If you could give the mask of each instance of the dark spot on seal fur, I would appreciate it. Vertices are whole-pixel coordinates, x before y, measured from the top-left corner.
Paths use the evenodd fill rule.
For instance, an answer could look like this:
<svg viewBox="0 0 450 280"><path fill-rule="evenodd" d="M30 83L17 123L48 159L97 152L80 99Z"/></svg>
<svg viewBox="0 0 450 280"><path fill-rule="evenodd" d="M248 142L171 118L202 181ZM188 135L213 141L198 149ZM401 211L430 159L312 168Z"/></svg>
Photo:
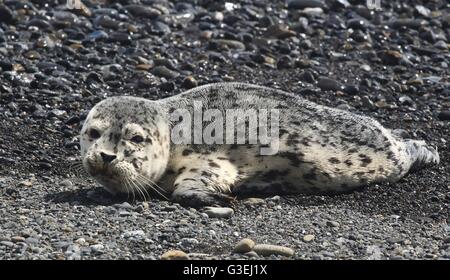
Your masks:
<svg viewBox="0 0 450 280"><path fill-rule="evenodd" d="M209 164L208 162L208 165L215 168L220 168L220 165L219 165L213 161L212 160L208 160Z"/></svg>
<svg viewBox="0 0 450 280"><path fill-rule="evenodd" d="M366 155L364 154L359 154L358 156L360 157L361 165L361 167L365 167L372 162L372 159Z"/></svg>
<svg viewBox="0 0 450 280"><path fill-rule="evenodd" d="M298 167L302 162L298 155L296 153L288 152L282 152L278 154L280 155L279 156L283 158L287 158L290 162L291 165L295 167Z"/></svg>
<svg viewBox="0 0 450 280"><path fill-rule="evenodd" d="M349 159L345 160L344 163L348 166L352 166L353 164L351 160Z"/></svg>
<svg viewBox="0 0 450 280"><path fill-rule="evenodd" d="M333 164L339 164L340 162L340 160L335 157L332 157L328 159L329 162Z"/></svg>

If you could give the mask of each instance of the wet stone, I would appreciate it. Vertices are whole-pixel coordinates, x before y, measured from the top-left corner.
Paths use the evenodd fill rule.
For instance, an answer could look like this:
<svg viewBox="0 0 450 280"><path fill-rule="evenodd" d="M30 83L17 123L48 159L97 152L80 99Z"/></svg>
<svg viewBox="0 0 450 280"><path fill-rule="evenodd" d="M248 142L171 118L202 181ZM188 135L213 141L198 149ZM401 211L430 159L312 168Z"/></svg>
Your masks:
<svg viewBox="0 0 450 280"><path fill-rule="evenodd" d="M196 79L192 76L186 76L188 77L184 78L182 84L183 88L189 89L198 86L198 83Z"/></svg>
<svg viewBox="0 0 450 280"><path fill-rule="evenodd" d="M110 40L116 42L126 45L128 45L132 43L132 41L131 36L126 33L117 32L113 32L109 37Z"/></svg>
<svg viewBox="0 0 450 280"><path fill-rule="evenodd" d="M438 113L438 119L443 121L447 121L450 120L450 111L442 111Z"/></svg>
<svg viewBox="0 0 450 280"><path fill-rule="evenodd" d="M184 252L179 250L170 250L161 255L160 259L163 260L189 260L189 259L188 255Z"/></svg>
<svg viewBox="0 0 450 280"><path fill-rule="evenodd" d="M156 66L151 70L152 74L157 75L155 76L163 77L167 79L173 79L179 76L179 73L175 71L169 69L165 66Z"/></svg>
<svg viewBox="0 0 450 280"><path fill-rule="evenodd" d="M233 251L235 253L246 253L251 251L255 245L255 243L253 240L246 238L244 239L243 239L237 243Z"/></svg>
<svg viewBox="0 0 450 280"><path fill-rule="evenodd" d="M126 5L124 8L132 15L136 17L140 17L144 18L153 19L157 18L162 13L158 10L147 6L131 4L133 5Z"/></svg>
<svg viewBox="0 0 450 280"><path fill-rule="evenodd" d="M317 84L317 85L320 89L325 91L328 90L336 91L344 89L343 88L343 86L337 81L336 80L324 77L320 78Z"/></svg>
<svg viewBox="0 0 450 280"><path fill-rule="evenodd" d="M282 246L273 245L267 244L258 244L253 247L253 251L262 256L279 255L283 256L290 257L294 255L294 250L290 248Z"/></svg>
<svg viewBox="0 0 450 280"><path fill-rule="evenodd" d="M8 7L4 5L0 5L0 23L5 22L3 23L9 24L13 24L15 21L15 15L12 10Z"/></svg>
<svg viewBox="0 0 450 280"><path fill-rule="evenodd" d="M222 207L206 207L204 213L205 213L211 218L229 218L234 215L234 211L232 208Z"/></svg>
<svg viewBox="0 0 450 280"><path fill-rule="evenodd" d="M315 8L323 8L324 6L324 5L323 1L317 0L289 0L287 5L288 9L296 9Z"/></svg>

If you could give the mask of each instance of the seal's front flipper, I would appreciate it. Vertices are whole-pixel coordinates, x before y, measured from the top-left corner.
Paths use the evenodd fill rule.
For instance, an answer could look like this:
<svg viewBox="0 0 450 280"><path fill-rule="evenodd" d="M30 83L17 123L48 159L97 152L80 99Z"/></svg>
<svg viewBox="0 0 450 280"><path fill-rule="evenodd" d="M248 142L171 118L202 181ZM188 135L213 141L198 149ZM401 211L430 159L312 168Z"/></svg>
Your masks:
<svg viewBox="0 0 450 280"><path fill-rule="evenodd" d="M202 183L198 181L185 181L178 186L175 190L172 195L172 200L186 207L201 208L207 206L232 206L235 199L230 195L214 191L210 189Z"/></svg>
<svg viewBox="0 0 450 280"><path fill-rule="evenodd" d="M222 206L231 206L235 198L231 197L232 188L239 179L238 171L229 161L219 154L209 154L205 156L200 154L193 154L193 153L184 157L176 163L181 167L177 169L179 173L176 177L174 183L174 190L172 194L172 199L184 206L197 207L211 206L215 205Z"/></svg>

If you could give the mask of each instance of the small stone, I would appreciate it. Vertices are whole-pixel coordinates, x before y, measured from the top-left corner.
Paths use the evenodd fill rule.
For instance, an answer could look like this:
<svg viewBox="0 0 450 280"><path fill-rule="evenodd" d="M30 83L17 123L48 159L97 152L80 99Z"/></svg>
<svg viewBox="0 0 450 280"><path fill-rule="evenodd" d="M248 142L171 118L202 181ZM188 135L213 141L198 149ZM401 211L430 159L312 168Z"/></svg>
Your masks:
<svg viewBox="0 0 450 280"><path fill-rule="evenodd" d="M188 76L186 77L185 77L182 83L183 88L190 89L198 86L198 83L196 79L192 76Z"/></svg>
<svg viewBox="0 0 450 280"><path fill-rule="evenodd" d="M159 10L149 7L141 5L131 4L130 5L126 5L125 8L129 13L136 17L148 18L149 19L154 19L160 15L162 14Z"/></svg>
<svg viewBox="0 0 450 280"><path fill-rule="evenodd" d="M343 86L337 81L336 80L324 77L323 77L319 79L317 86L322 90L327 91L325 90L330 90L334 91L343 90Z"/></svg>
<svg viewBox="0 0 450 280"><path fill-rule="evenodd" d="M11 241L16 243L19 242L25 242L25 238L21 236L13 236L12 238L11 236Z"/></svg>
<svg viewBox="0 0 450 280"><path fill-rule="evenodd" d="M374 245L371 245L366 248L366 253L368 256L368 260L377 260L381 259L383 255L380 248L378 246Z"/></svg>
<svg viewBox="0 0 450 280"><path fill-rule="evenodd" d="M311 60L302 58L297 58L295 61L295 66L301 68L307 68L311 66L312 62Z"/></svg>
<svg viewBox="0 0 450 280"><path fill-rule="evenodd" d="M244 200L243 203L247 205L261 205L265 203L265 200L261 198L248 198Z"/></svg>
<svg viewBox="0 0 450 280"><path fill-rule="evenodd" d="M414 105L414 102L411 98L411 97L404 95L403 95L399 97L399 101L401 105L410 106Z"/></svg>
<svg viewBox="0 0 450 280"><path fill-rule="evenodd" d="M245 253L251 251L255 245L255 243L253 240L246 238L243 239L237 243L233 251L235 253Z"/></svg>
<svg viewBox="0 0 450 280"><path fill-rule="evenodd" d="M30 51L29 51L25 53L24 52L24 57L28 58L29 59L40 59L41 57L41 55L36 51L32 50Z"/></svg>
<svg viewBox="0 0 450 280"><path fill-rule="evenodd" d="M361 69L367 72L369 72L373 69L369 66L371 65L363 64L360 66Z"/></svg>
<svg viewBox="0 0 450 280"><path fill-rule="evenodd" d="M234 211L232 208L224 207L206 207L204 213L205 213L211 218L229 218L234 215Z"/></svg>
<svg viewBox="0 0 450 280"><path fill-rule="evenodd" d="M314 240L315 238L315 236L311 234L307 234L309 235L305 235L303 238L303 241L308 242L310 242Z"/></svg>
<svg viewBox="0 0 450 280"><path fill-rule="evenodd" d="M92 251L92 252L100 254L101 253L103 253L104 247L104 245L100 244L94 244L96 245L91 245L90 247Z"/></svg>
<svg viewBox="0 0 450 280"><path fill-rule="evenodd" d="M119 216L123 217L130 216L133 214L127 211L121 210L123 211L119 211Z"/></svg>
<svg viewBox="0 0 450 280"><path fill-rule="evenodd" d="M0 23L5 22L3 23L9 24L13 24L15 21L15 16L13 12L8 7L4 5L0 5Z"/></svg>
<svg viewBox="0 0 450 280"><path fill-rule="evenodd" d="M155 75L161 77L163 77L167 79L173 79L179 76L179 73L175 71L169 69L165 66L157 66L153 68L151 72Z"/></svg>
<svg viewBox="0 0 450 280"><path fill-rule="evenodd" d="M381 52L380 57L383 62L384 63L390 65L398 65L402 59L403 55L399 52L394 50L386 50L388 51Z"/></svg>
<svg viewBox="0 0 450 280"><path fill-rule="evenodd" d="M177 206L173 205L170 205L166 206L160 210L167 212L172 212L177 210L178 208Z"/></svg>
<svg viewBox="0 0 450 280"><path fill-rule="evenodd" d="M363 106L369 109L373 109L375 108L375 104L372 102L368 96L363 96L361 99Z"/></svg>
<svg viewBox="0 0 450 280"><path fill-rule="evenodd" d="M184 246L189 247L189 246L193 246L199 243L199 241L197 239L193 238L182 238L180 241L183 247Z"/></svg>
<svg viewBox="0 0 450 280"><path fill-rule="evenodd" d="M288 69L292 67L292 59L288 56L287 55L280 57L280 58L277 63L277 68L280 69Z"/></svg>
<svg viewBox="0 0 450 280"><path fill-rule="evenodd" d="M73 10L77 13L86 17L88 17L92 16L92 13L90 9L80 0L78 0L77 3L78 6Z"/></svg>
<svg viewBox="0 0 450 280"><path fill-rule="evenodd" d="M315 7L317 8L306 8L302 10L303 13L313 16L319 16L324 13L323 9L319 7Z"/></svg>
<svg viewBox="0 0 450 280"><path fill-rule="evenodd" d="M433 46L438 49L444 50L448 50L450 48L450 44L448 44L444 41L442 40L440 40L436 42Z"/></svg>
<svg viewBox="0 0 450 280"><path fill-rule="evenodd" d="M39 243L39 240L36 238L31 237L27 237L25 240L25 242L29 245L35 245Z"/></svg>
<svg viewBox="0 0 450 280"><path fill-rule="evenodd" d="M446 121L450 120L450 111L441 111L440 113L439 111L438 118L438 119L443 120L441 121L448 120Z"/></svg>
<svg viewBox="0 0 450 280"><path fill-rule="evenodd" d="M166 34L171 33L171 30L169 26L162 22L158 21L153 21L148 30L150 34L158 35L162 35Z"/></svg>
<svg viewBox="0 0 450 280"><path fill-rule="evenodd" d="M427 8L422 5L417 5L416 4L415 9L417 12L419 14L425 17L429 17L431 12L430 9Z"/></svg>
<svg viewBox="0 0 450 280"><path fill-rule="evenodd" d="M130 204L128 202L124 202L120 204L116 204L115 207L123 209L132 210L135 208Z"/></svg>
<svg viewBox="0 0 450 280"><path fill-rule="evenodd" d="M85 238L79 238L75 240L74 243L81 245L85 245L86 243L86 242Z"/></svg>
<svg viewBox="0 0 450 280"><path fill-rule="evenodd" d="M16 64L12 64L12 70L18 72L25 72L25 69L23 65L22 64L18 64L14 63Z"/></svg>
<svg viewBox="0 0 450 280"><path fill-rule="evenodd" d="M281 199L282 198L278 195L274 196L268 199L271 201L275 202L279 202Z"/></svg>
<svg viewBox="0 0 450 280"><path fill-rule="evenodd" d="M14 245L14 243L9 241L0 241L0 245L2 245L8 247L13 247Z"/></svg>
<svg viewBox="0 0 450 280"><path fill-rule="evenodd" d="M289 26L282 24L278 24L268 27L264 34L263 34L265 37L272 38L284 39L296 35L296 32L293 31L289 29Z"/></svg>
<svg viewBox="0 0 450 280"><path fill-rule="evenodd" d="M389 104L385 101L387 100L382 99L380 100L379 100L375 102L375 106L378 108L385 108L389 107Z"/></svg>
<svg viewBox="0 0 450 280"><path fill-rule="evenodd" d="M357 29L364 31L366 30L368 25L367 21L361 18L355 18L357 19L352 19L347 22L347 24L348 28Z"/></svg>
<svg viewBox="0 0 450 280"><path fill-rule="evenodd" d="M280 255L288 257L290 257L294 255L294 250L290 248L282 246L273 245L265 244L258 244L253 247L253 251L262 256L276 255Z"/></svg>
<svg viewBox="0 0 450 280"><path fill-rule="evenodd" d="M406 27L412 29L418 29L427 23L426 22L426 21L422 19L402 18L401 19L397 19L390 22L390 25L392 28L399 29L403 27Z"/></svg>
<svg viewBox="0 0 450 280"><path fill-rule="evenodd" d="M30 28L38 28L42 30L48 31L48 30L52 29L52 25L46 20L37 18L34 18L27 22L27 26Z"/></svg>
<svg viewBox="0 0 450 280"><path fill-rule="evenodd" d="M344 92L351 95L357 95L359 92L359 88L357 86L353 85L346 85L343 90L343 92Z"/></svg>
<svg viewBox="0 0 450 280"><path fill-rule="evenodd" d="M337 222L335 221L327 221L326 224L327 226L334 227L338 227L341 225Z"/></svg>
<svg viewBox="0 0 450 280"><path fill-rule="evenodd" d="M244 44L240 42L235 40L221 39L218 39L210 41L220 46L225 46L231 49L245 50L245 46Z"/></svg>
<svg viewBox="0 0 450 280"><path fill-rule="evenodd" d="M136 230L132 231L128 231L124 232L123 237L126 238L134 238L141 237L145 236L145 232L142 230Z"/></svg>
<svg viewBox="0 0 450 280"><path fill-rule="evenodd" d="M91 41L96 41L109 38L109 36L105 31L99 30L97 30L91 33L86 36L86 40Z"/></svg>
<svg viewBox="0 0 450 280"><path fill-rule="evenodd" d="M69 180L65 179L67 180L60 181L62 182L60 183L62 186L69 187L73 186L73 183Z"/></svg>
<svg viewBox="0 0 450 280"><path fill-rule="evenodd" d="M149 71L152 67L152 65L150 64L140 64L136 65L135 69L136 67L136 71L137 70Z"/></svg>
<svg viewBox="0 0 450 280"><path fill-rule="evenodd" d="M170 250L166 252L160 257L161 259L162 260L189 260L189 256L184 252L180 250Z"/></svg>
<svg viewBox="0 0 450 280"><path fill-rule="evenodd" d="M113 32L109 37L109 38L111 41L120 43L124 45L128 45L131 44L132 41L131 36L126 33L118 32Z"/></svg>
<svg viewBox="0 0 450 280"><path fill-rule="evenodd" d="M19 182L19 186L24 187L29 187L33 186L33 181L31 180L26 180Z"/></svg>
<svg viewBox="0 0 450 280"><path fill-rule="evenodd" d="M250 258L258 258L259 256L256 252L252 251L249 252L245 253L244 254L244 255L249 257Z"/></svg>
<svg viewBox="0 0 450 280"><path fill-rule="evenodd" d="M296 9L315 8L322 8L324 7L324 3L322 1L318 0L289 0L288 3L287 8L290 9Z"/></svg>

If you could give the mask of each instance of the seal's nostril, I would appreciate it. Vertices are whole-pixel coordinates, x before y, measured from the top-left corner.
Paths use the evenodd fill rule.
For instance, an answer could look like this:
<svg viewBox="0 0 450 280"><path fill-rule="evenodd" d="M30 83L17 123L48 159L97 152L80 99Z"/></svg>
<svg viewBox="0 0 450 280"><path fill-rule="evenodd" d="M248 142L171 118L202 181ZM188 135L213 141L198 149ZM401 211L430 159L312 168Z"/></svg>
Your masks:
<svg viewBox="0 0 450 280"><path fill-rule="evenodd" d="M100 154L102 158L102 159L105 163L109 163L113 161L116 157L115 155L106 154L102 152Z"/></svg>

